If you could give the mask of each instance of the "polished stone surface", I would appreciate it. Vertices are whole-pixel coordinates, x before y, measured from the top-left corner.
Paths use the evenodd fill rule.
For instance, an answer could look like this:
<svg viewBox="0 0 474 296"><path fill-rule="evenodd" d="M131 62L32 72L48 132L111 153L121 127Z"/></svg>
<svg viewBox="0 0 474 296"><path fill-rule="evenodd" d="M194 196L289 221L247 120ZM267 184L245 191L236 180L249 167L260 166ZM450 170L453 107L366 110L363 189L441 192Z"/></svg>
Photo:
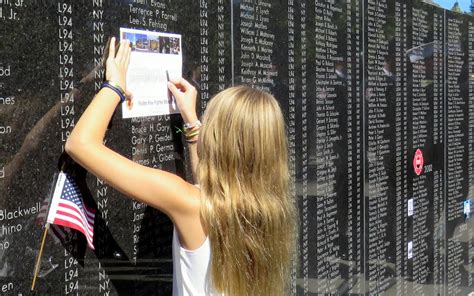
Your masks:
<svg viewBox="0 0 474 296"><path fill-rule="evenodd" d="M170 295L172 290L171 221L160 212L125 198L109 186L70 162L62 153L64 143L74 124L100 85L104 75L102 61L109 36L117 36L120 27L179 33L183 38L183 75L199 89L201 113L214 94L231 85L245 84L272 92L282 106L286 119L290 152L292 188L300 213L299 255L293 276L293 293L299 295L465 295L474 290L474 226L469 214L464 213L464 201L473 199L474 171L474 17L446 11L418 0L340 1L201 0L197 1L132 0L128 1L0 1L0 196L0 292L6 295L28 294L42 231L41 209L49 194L55 173L62 164L75 175L86 201L99 209L95 224L95 252L87 250L83 235L57 228L62 240L48 236L37 286L38 295ZM107 134L107 145L137 162L176 173L190 179L186 148L174 129L182 124L178 115L122 120L118 109Z"/></svg>

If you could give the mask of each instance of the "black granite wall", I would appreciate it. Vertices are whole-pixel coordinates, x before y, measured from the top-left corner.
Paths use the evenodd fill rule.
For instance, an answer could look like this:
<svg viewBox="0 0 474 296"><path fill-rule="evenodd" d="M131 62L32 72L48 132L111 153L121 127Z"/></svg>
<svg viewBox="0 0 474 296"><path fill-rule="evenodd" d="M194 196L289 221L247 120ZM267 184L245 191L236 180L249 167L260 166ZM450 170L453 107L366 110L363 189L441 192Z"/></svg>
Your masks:
<svg viewBox="0 0 474 296"><path fill-rule="evenodd" d="M378 295L465 295L474 290L474 224L464 209L465 201L473 199L474 167L474 16L450 12L417 0L334 0L330 1L208 0L52 1L2 0L0 7L0 295L28 295L42 231L42 206L49 193L54 175L64 160L61 156L65 142L75 122L101 84L104 74L102 63L106 41L123 27L178 33L183 37L183 76L191 80L200 91L200 110L204 110L209 98L230 85L244 84L264 89L274 94L283 108L287 122L293 184L292 189L300 210L299 257L294 261L293 293L300 295ZM172 278L171 244L172 226L166 215L125 198L101 181L66 161L68 170L77 175L83 195L100 210L95 222L96 252L87 251L83 235L55 228L60 239L49 235L37 285L37 295L170 295ZM177 115L121 120L119 111L111 123L106 145L138 162L190 177L186 148L173 130L182 123Z"/></svg>

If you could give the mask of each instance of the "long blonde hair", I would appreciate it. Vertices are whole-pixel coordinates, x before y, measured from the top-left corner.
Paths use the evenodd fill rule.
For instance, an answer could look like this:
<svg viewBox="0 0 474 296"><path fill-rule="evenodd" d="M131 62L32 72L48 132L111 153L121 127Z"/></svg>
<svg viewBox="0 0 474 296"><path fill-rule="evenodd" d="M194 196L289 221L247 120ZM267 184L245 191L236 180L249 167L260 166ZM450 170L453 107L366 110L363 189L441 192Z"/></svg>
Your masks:
<svg viewBox="0 0 474 296"><path fill-rule="evenodd" d="M296 242L296 213L295 206L289 194L289 176L287 143L283 116L277 101L270 94L244 86L226 89L211 100L203 117L203 125L198 146L199 155L198 178L201 189L201 218L211 243L211 253L210 281L214 290L227 295L285 295L290 281L290 266L294 255Z"/></svg>

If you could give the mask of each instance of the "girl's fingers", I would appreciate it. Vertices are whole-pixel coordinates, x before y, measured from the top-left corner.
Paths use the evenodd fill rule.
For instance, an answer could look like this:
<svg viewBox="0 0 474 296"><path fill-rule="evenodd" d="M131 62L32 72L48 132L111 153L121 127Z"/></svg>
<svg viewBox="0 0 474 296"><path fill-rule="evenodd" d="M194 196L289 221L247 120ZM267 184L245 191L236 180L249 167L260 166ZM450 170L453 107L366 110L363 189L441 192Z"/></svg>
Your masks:
<svg viewBox="0 0 474 296"><path fill-rule="evenodd" d="M125 71L129 70L128 69L129 64L130 60L131 53L131 49L128 43L127 44L127 49L124 62Z"/></svg>
<svg viewBox="0 0 474 296"><path fill-rule="evenodd" d="M180 93L179 89L178 89L174 83L174 82L169 81L171 82L168 82L168 87L169 89L176 98Z"/></svg>
<svg viewBox="0 0 474 296"><path fill-rule="evenodd" d="M133 95L130 91L126 90L125 89L125 94L128 100L129 98L129 100L133 99Z"/></svg>
<svg viewBox="0 0 474 296"><path fill-rule="evenodd" d="M109 44L109 53L108 58L111 59L115 58L115 37L112 37Z"/></svg>
<svg viewBox="0 0 474 296"><path fill-rule="evenodd" d="M186 91L191 90L195 87L189 83L186 79L182 78L180 80L180 84L183 85L186 90Z"/></svg>
<svg viewBox="0 0 474 296"><path fill-rule="evenodd" d="M185 89L180 83L180 79L170 79L169 82L177 89L184 92L185 90Z"/></svg>
<svg viewBox="0 0 474 296"><path fill-rule="evenodd" d="M175 79L171 80L171 82L180 88L183 88L181 89L186 90L187 86L184 83L185 80L182 78L178 78L180 79Z"/></svg>
<svg viewBox="0 0 474 296"><path fill-rule="evenodd" d="M178 78L180 79L175 79L169 80L178 87L182 89L185 93L186 92L193 89L195 87L188 82L188 81L183 78Z"/></svg>
<svg viewBox="0 0 474 296"><path fill-rule="evenodd" d="M123 39L120 43L120 46L118 52L116 56L116 60L119 64L123 59L123 57L125 49L125 42Z"/></svg>
<svg viewBox="0 0 474 296"><path fill-rule="evenodd" d="M129 41L127 40L125 40L124 45L123 43L124 49L123 55L121 60L122 61L120 61L122 65L126 68L127 59L128 59L130 51L129 52L130 48Z"/></svg>

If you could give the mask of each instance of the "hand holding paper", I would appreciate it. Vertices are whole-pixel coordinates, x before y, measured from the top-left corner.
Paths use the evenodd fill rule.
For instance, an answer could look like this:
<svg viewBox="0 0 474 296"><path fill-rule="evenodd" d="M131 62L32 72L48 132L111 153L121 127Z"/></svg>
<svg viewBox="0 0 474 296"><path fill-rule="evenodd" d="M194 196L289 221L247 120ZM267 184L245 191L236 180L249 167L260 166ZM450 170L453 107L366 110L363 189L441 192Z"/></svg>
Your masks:
<svg viewBox="0 0 474 296"><path fill-rule="evenodd" d="M196 102L197 92L195 88L187 81L182 78L180 79L172 80L168 83L168 87L176 99L176 102L180 111L184 121L189 123L197 121L196 108Z"/></svg>
<svg viewBox="0 0 474 296"><path fill-rule="evenodd" d="M116 82L123 90L127 91L126 76L129 64L131 51L130 44L129 40L124 40L120 41L120 46L116 55L115 50L115 37L112 37L110 41L109 50L109 54L106 63L106 80Z"/></svg>

